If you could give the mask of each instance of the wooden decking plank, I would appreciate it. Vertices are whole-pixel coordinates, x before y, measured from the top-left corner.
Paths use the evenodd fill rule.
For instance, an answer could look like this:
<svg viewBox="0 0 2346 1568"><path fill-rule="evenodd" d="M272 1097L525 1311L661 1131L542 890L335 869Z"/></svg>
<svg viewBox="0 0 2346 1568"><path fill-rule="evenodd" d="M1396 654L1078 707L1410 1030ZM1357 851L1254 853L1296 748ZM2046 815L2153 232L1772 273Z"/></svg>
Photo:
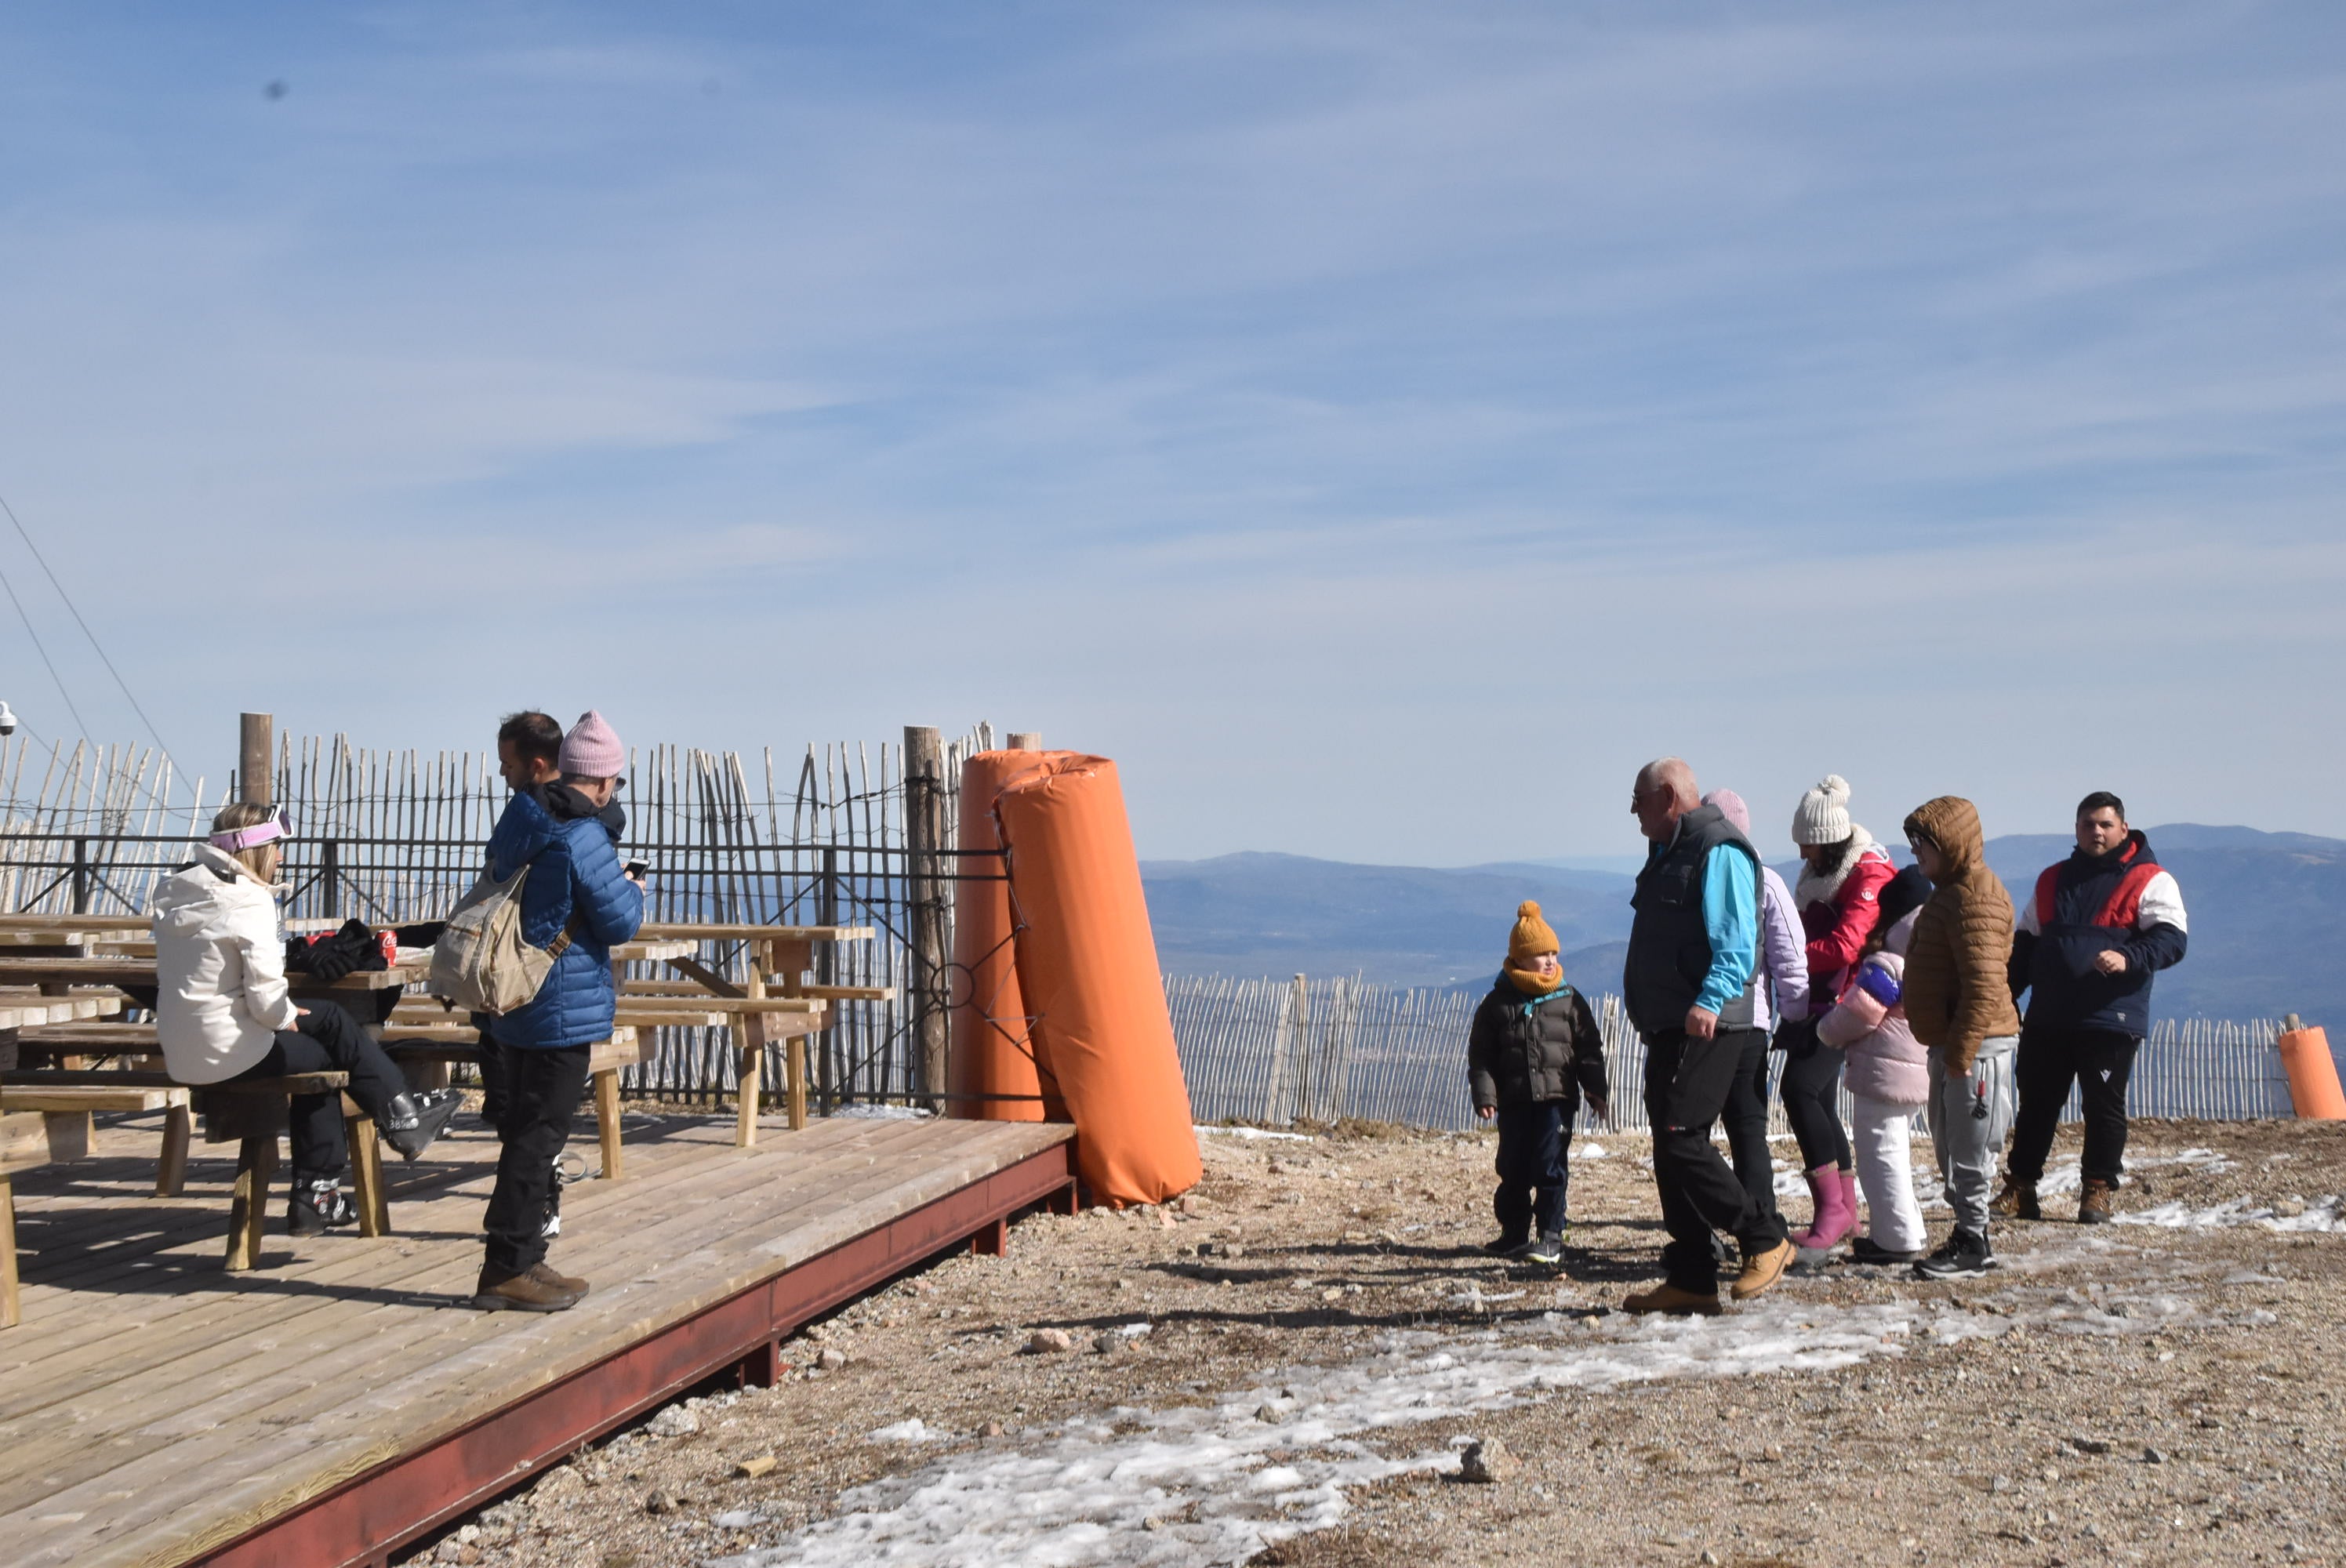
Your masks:
<svg viewBox="0 0 2346 1568"><path fill-rule="evenodd" d="M362 1431L321 1439L316 1420L269 1433L259 1449L248 1442L233 1450L245 1467L275 1465L280 1449L305 1472L298 1481L250 1473L225 1492L215 1480L195 1475L189 1499L210 1504L200 1511L208 1515L256 1490L273 1495L260 1503L273 1512L404 1450L384 1430L402 1426L401 1411L419 1403L440 1418L430 1424L452 1430L474 1417L474 1400L458 1392L461 1386L503 1404L685 1315L678 1299L718 1298L781 1270L770 1258L757 1268L729 1270L730 1278L712 1295L705 1278L695 1285L669 1262L667 1280L625 1280L612 1294L640 1296L636 1313L623 1322L592 1322L616 1303L607 1298L603 1313L557 1315L495 1333L460 1336L473 1341L425 1370L352 1398L348 1390L332 1389L332 1402L321 1420L342 1425L363 1422ZM933 1189L937 1196L966 1185L972 1175L991 1174L1057 1139L1037 1128L1025 1136L934 1132L934 1124L908 1124L944 1146L935 1152L952 1167L949 1174L936 1174L930 1160L907 1180L900 1167L873 1171L848 1195L826 1190L810 1205L835 1211L828 1224L776 1216L750 1228L785 1235L803 1231L799 1245L815 1251L851 1237L927 1200L911 1194ZM79 1553L76 1563L166 1561L141 1555L136 1540L146 1535L121 1509L108 1511L103 1542L86 1532L40 1544L45 1555L59 1550ZM75 1486L62 1493L53 1488L32 1508L70 1512ZM800 1164L782 1147L749 1156L758 1164ZM133 1512L179 1508L182 1500L149 1496ZM169 1532L172 1550L186 1552L189 1542L183 1520ZM142 1470L170 1471L168 1449L160 1460L151 1455L140 1461ZM407 1449L429 1439L410 1427L398 1434ZM735 1207L756 1210L755 1203L729 1204L716 1228L724 1229ZM200 1440L205 1453L217 1453L220 1441L215 1434ZM120 1461L84 1485L103 1485ZM513 1376L517 1361L533 1374L520 1380ZM341 1329L346 1339L359 1325L345 1321ZM484 1319L465 1312L459 1317L477 1325ZM369 1308L363 1316L380 1315L385 1308Z"/></svg>

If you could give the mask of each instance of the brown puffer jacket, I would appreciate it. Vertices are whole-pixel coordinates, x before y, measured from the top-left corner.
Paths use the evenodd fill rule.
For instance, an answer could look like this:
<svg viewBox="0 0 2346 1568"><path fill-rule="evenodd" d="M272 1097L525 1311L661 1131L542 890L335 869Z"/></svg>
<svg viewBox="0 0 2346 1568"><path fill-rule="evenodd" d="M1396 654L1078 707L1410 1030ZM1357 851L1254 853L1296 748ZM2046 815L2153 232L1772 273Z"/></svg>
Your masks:
<svg viewBox="0 0 2346 1568"><path fill-rule="evenodd" d="M1972 802L1957 797L1941 797L1925 803L1904 820L1907 837L1928 836L1950 860L1949 874L1918 912L1905 962L1902 1000L1912 1032L1925 1045L1942 1050L1949 1073L1968 1073L1984 1040L2017 1033L2021 1023L2006 980L2014 931L2014 911L2006 889L1984 861L1983 830Z"/></svg>

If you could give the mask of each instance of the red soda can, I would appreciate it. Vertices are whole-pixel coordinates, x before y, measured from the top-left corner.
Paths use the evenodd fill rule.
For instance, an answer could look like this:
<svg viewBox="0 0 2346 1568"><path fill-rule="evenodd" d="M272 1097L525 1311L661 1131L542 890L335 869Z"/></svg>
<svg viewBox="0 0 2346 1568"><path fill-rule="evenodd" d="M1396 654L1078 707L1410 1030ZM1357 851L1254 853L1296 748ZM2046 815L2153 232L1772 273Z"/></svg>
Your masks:
<svg viewBox="0 0 2346 1568"><path fill-rule="evenodd" d="M376 933L379 949L387 967L395 964L397 961L398 943L395 932L390 930L385 930Z"/></svg>

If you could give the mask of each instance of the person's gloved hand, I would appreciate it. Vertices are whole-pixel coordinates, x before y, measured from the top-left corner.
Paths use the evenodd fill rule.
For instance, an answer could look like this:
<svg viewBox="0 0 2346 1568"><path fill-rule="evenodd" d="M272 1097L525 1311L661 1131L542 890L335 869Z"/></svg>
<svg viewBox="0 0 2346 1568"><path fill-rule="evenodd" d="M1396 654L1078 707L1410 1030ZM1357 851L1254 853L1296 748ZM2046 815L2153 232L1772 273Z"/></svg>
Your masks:
<svg viewBox="0 0 2346 1568"><path fill-rule="evenodd" d="M329 983L342 979L356 967L359 957L341 934L337 933L314 944L311 951L310 973L319 981Z"/></svg>

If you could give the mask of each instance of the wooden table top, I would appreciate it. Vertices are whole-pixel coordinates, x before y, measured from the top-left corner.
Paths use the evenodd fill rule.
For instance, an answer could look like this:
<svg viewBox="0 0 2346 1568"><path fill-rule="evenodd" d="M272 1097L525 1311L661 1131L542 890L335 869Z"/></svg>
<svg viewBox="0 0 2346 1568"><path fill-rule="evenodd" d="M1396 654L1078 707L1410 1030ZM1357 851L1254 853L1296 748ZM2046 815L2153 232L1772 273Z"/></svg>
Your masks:
<svg viewBox="0 0 2346 1568"><path fill-rule="evenodd" d="M0 953L0 983L88 985L109 984L150 985L156 983L156 960L132 957L45 958L7 957ZM356 972L332 983L319 983L301 973L288 973L287 982L294 991L338 990L368 991L421 983L426 976L428 965L410 959L388 970Z"/></svg>
<svg viewBox="0 0 2346 1568"><path fill-rule="evenodd" d="M780 941L850 942L872 940L876 933L874 927L840 925L792 926L750 923L647 922L638 929L638 939L672 938L694 941Z"/></svg>

